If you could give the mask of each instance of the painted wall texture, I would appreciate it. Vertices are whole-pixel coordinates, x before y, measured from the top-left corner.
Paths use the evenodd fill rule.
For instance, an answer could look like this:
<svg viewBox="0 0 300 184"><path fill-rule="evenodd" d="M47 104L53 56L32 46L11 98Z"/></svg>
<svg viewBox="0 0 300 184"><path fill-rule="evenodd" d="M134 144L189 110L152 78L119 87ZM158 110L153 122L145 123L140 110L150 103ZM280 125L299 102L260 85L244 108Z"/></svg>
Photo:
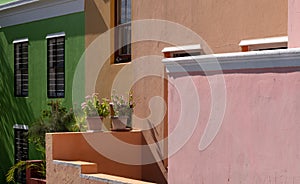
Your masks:
<svg viewBox="0 0 300 184"><path fill-rule="evenodd" d="M102 97L110 98L112 91L115 90L117 94L127 96L130 89L132 89L134 94L134 99L136 103L136 107L134 109L134 114L138 117L133 120L133 127L144 129L146 128L149 131L143 131L143 134L147 143L152 143L162 139L167 133L165 119L159 120L155 124L151 123L149 116L150 114L150 110L148 106L150 99L154 96L161 96L164 92L163 79L158 77L137 80L139 73L144 73L145 70L152 70L146 66L151 66L151 64L143 62L138 62L134 59L137 59L136 53L141 51L142 48L136 51L132 50L132 62L128 63L114 64L114 60L113 56L114 52L114 29L114 18L115 16L114 11L115 1L99 1L94 0L85 2L86 38L86 61L85 65L86 75L86 95L90 94L94 92L98 93ZM162 155L166 156L167 145L163 146L158 144L153 152L158 158ZM162 162L152 164L158 167L159 172L163 174L164 178L164 183L167 179L167 174L166 169ZM152 118L156 116L164 116L165 108L160 106L156 107L152 113ZM153 66L160 63L159 72L163 76L164 70L158 58ZM145 170L151 170L152 165L144 165ZM107 126L110 126L110 120L104 120ZM157 174L150 172L148 173L153 173L151 177L156 178ZM145 80L151 83L145 83Z"/></svg>
<svg viewBox="0 0 300 184"><path fill-rule="evenodd" d="M153 142L160 140L167 136L167 124L168 118L165 113L167 110L165 104L159 103L153 99L162 98L167 104L168 98L167 81L162 77L167 75L164 74L165 68L160 62L163 56L161 51L164 47L172 45L172 42L166 42L158 40L148 40L132 43L132 63L114 65L112 58L105 58L100 69L96 67L107 52L111 53L114 48L114 36L113 31L108 37L112 38L100 44L94 42L100 36L106 33L109 29L114 27L114 1L99 1L93 0L85 2L86 18L86 48L91 48L91 54L87 53L86 58L86 93L89 94L95 91L104 97L110 97L111 91L119 86L118 92L125 95L127 87L132 88L134 92L134 97L137 102L134 113L137 118L134 121L134 126L138 128L143 127L151 130L149 132L145 131L144 134L146 141ZM155 19L171 21L183 26L197 34L205 40L214 53L233 52L240 51L239 42L244 39L248 39L281 36L287 36L288 0L271 0L263 1L259 0L245 1L247 0L237 1L233 0L227 1L209 0L205 1L193 0L188 0L183 3L179 0L168 0L160 1L150 0L144 1L132 0L132 20ZM156 34L158 29L148 30L146 28L139 30L132 27L132 40L136 42L142 31L149 31L150 34ZM160 156L167 154L167 144L162 145L157 145L157 149ZM180 45L195 44L195 40L182 38ZM166 174L167 159L161 165L161 171ZM168 35L162 29L161 40L167 40ZM147 74L154 69L155 76L147 76L140 78L143 74ZM88 79L98 77L95 82ZM123 79L116 83L116 78ZM146 57L153 55L157 57L148 58ZM152 108L148 105L152 103ZM177 37L181 37L180 33Z"/></svg>
<svg viewBox="0 0 300 184"><path fill-rule="evenodd" d="M168 0L160 1L150 0L144 1L134 0L132 4L132 20L154 19L165 20L173 22L190 30L201 37L211 49L213 53L236 52L240 52L239 42L244 39L248 39L281 36L287 35L288 0L264 1L257 0L251 1L236 1L232 0L228 1L209 0L205 1L193 0L188 0L183 2L179 0ZM185 37L181 34L169 42L165 42L172 33L164 30L159 27L151 29L146 28L138 30L133 25L133 42L145 32L149 32L149 35L154 35L160 32L160 40L146 40L139 42L135 42L132 46L132 53L134 73L134 79L140 79L135 84L134 88L136 96L139 102L135 111L135 115L147 121L137 121L138 124L149 125L155 128L152 134L145 135L150 141L154 134L157 140L161 140L169 134L165 132L168 128L167 126L168 116L163 112L167 110L164 105L151 101L158 97L162 98L167 103L169 107L173 105L168 99L168 92L166 80L163 78L165 69L163 65L159 64L162 57L161 49L175 43L181 45L200 44L189 37ZM156 147L162 155L167 154L164 150L167 144ZM139 78L142 74L148 74L149 72L162 77L150 76ZM162 116L165 117L158 122L152 119L151 115L158 117ZM179 170L184 173L193 173L188 169ZM179 180L183 183L190 180L188 177L183 180ZM166 168L168 162L166 159L163 164ZM154 108L150 108L150 102L154 103ZM177 42L177 38L181 38L181 41ZM146 57L154 55L158 57ZM179 31L174 28L174 32ZM155 67L155 72L152 71Z"/></svg>
<svg viewBox="0 0 300 184"><path fill-rule="evenodd" d="M204 1L194 0L188 0L183 3L179 0L167 0L158 2L154 0L142 1L135 0L137 1L133 1L133 20L142 19L159 19L168 20L180 24L189 28L201 36L206 41L213 51L214 53L233 52L241 51L238 45L241 40L245 39L262 38L266 37L283 36L287 36L288 4L288 0L269 0L263 1L257 0L249 1L245 0L239 1L231 0L227 1L209 0ZM187 40L187 44L196 44L191 40ZM143 46L139 44L140 48Z"/></svg>
<svg viewBox="0 0 300 184"><path fill-rule="evenodd" d="M145 141L143 137L142 131L120 132L113 131L115 132L100 132L88 133L84 132L80 133L59 133L47 134L46 138L47 152L47 182L52 183L58 182L59 183L88 183L92 181L80 181L80 172L68 169L68 168L61 169L59 165L57 165L57 161L86 161L94 163L97 165L94 171L89 173L108 174L113 176L117 176L162 184L167 183L164 177L157 168L156 164L141 165L131 163L139 163L143 160L147 160L149 155L150 149L141 147L141 145L145 145ZM127 145L134 145L134 148ZM128 182L131 183L140 183L138 182Z"/></svg>
<svg viewBox="0 0 300 184"><path fill-rule="evenodd" d="M298 0L289 0L289 4L288 21L288 30L289 42L288 46L291 48L300 47L300 34L299 36L300 28L300 1Z"/></svg>
<svg viewBox="0 0 300 184"><path fill-rule="evenodd" d="M65 41L65 97L62 102L70 108L72 104L72 92L73 76L78 63L84 51L85 46L84 33L84 13L76 13L74 14L23 24L0 29L0 47L1 51L0 60L1 64L0 71L0 92L1 96L0 103L1 108L0 115L1 136L0 145L0 150L1 154L0 161L0 183L4 183L4 178L5 174L14 161L13 138L13 126L15 123L22 124L30 124L40 116L42 111L46 106L48 100L47 95L47 43L46 38L47 34L51 34L61 32L65 32L66 36ZM13 42L14 40L27 37L29 41L29 96L25 98L19 97L14 97L14 59ZM30 148L30 159L35 158L34 148ZM75 89L79 95L84 95L83 89ZM82 76L84 79L84 68L81 69Z"/></svg>
<svg viewBox="0 0 300 184"><path fill-rule="evenodd" d="M199 99L190 104L190 108L194 108L198 102L200 104L199 119L196 125L195 131L190 132L190 139L174 154L169 157L169 183L184 183L188 181L191 183L258 183L262 184L269 183L300 183L299 133L300 129L299 123L300 115L300 101L299 97L300 83L299 79L300 75L299 68L291 68L289 69L277 69L227 72L223 75L226 86L226 104L225 113L220 130L211 144L205 150L200 151L198 147L209 118L216 118L210 117L212 105L211 86L213 83L208 84L208 79L216 81L213 79L223 74L207 75L197 74L190 76L175 74L170 75L170 81L173 82L169 87L169 135L173 132L178 123L182 106L182 96L189 98L189 94L194 89L186 85L191 78L198 93ZM177 146L175 143L169 142L169 150ZM184 123L189 124L193 122L186 120ZM183 128L180 132L186 132ZM179 91L177 87L181 86Z"/></svg>

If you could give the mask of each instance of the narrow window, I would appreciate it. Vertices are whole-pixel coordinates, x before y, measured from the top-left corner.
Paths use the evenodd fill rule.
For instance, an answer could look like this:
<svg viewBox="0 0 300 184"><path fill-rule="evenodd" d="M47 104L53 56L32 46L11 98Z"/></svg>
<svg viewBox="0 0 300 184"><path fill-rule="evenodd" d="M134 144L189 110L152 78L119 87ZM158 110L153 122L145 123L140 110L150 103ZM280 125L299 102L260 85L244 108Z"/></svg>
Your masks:
<svg viewBox="0 0 300 184"><path fill-rule="evenodd" d="M116 0L115 17L115 23L116 27L115 30L115 45L116 49L115 58L115 63L122 63L131 61L131 0Z"/></svg>
<svg viewBox="0 0 300 184"><path fill-rule="evenodd" d="M58 37L48 37L47 42L47 48L48 72L48 90L47 88L48 94L48 98L64 98L65 92L65 38L64 36L60 36Z"/></svg>
<svg viewBox="0 0 300 184"><path fill-rule="evenodd" d="M15 85L14 89L15 93L15 96L20 97L27 97L28 95L28 39L24 39L23 41L14 41L14 77Z"/></svg>

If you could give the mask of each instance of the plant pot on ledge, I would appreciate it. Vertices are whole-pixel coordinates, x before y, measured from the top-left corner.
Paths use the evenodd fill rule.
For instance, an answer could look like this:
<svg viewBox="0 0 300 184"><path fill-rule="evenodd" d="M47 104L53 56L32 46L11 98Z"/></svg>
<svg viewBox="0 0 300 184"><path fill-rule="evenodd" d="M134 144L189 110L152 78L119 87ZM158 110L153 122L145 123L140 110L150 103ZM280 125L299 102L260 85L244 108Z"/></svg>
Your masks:
<svg viewBox="0 0 300 184"><path fill-rule="evenodd" d="M119 117L117 116L113 116L111 117L112 121L112 130L115 131L123 131L130 130L130 128L126 128L127 124L128 116L123 116Z"/></svg>
<svg viewBox="0 0 300 184"><path fill-rule="evenodd" d="M103 117L97 116L93 117L88 117L86 118L87 122L87 132L97 132L102 131L102 125Z"/></svg>

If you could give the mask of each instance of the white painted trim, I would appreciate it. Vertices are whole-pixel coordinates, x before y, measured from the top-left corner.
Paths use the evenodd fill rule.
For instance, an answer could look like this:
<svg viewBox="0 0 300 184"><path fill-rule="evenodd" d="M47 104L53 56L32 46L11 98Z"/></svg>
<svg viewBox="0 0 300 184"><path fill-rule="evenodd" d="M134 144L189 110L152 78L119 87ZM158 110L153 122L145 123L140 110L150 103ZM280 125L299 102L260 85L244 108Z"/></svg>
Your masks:
<svg viewBox="0 0 300 184"><path fill-rule="evenodd" d="M286 36L282 36L284 37L275 37L258 39L246 40L242 40L239 44L239 46L244 47L244 46L248 46L248 50L251 51L257 51L263 49L267 49L287 47L288 43L288 37Z"/></svg>
<svg viewBox="0 0 300 184"><path fill-rule="evenodd" d="M54 38L59 37L65 36L65 32L58 32L60 33L48 34L46 37L46 39Z"/></svg>
<svg viewBox="0 0 300 184"><path fill-rule="evenodd" d="M61 16L84 11L84 0L40 0L24 4L20 4L17 6L7 8L0 11L0 27L4 27L16 25L45 19L54 17Z"/></svg>
<svg viewBox="0 0 300 184"><path fill-rule="evenodd" d="M15 129L19 129L28 130L28 125L20 124L16 124L12 127Z"/></svg>
<svg viewBox="0 0 300 184"><path fill-rule="evenodd" d="M300 48L293 48L291 49L272 50L260 51L243 52L233 53L217 54L209 55L193 56L177 58L166 58L161 61L165 64L168 73L186 72L209 71L221 71L230 70L253 69L273 68L290 67L300 67Z"/></svg>
<svg viewBox="0 0 300 184"><path fill-rule="evenodd" d="M268 38L256 39L242 40L239 44L239 46L245 46L256 45L265 44L282 43L287 43L288 41L288 36L285 36L281 37L272 37Z"/></svg>
<svg viewBox="0 0 300 184"><path fill-rule="evenodd" d="M199 44L195 44L197 45L187 45L183 46L169 47L164 48L161 52L165 53L168 52L179 52L183 51L188 52L195 52L199 51L198 52L202 51L201 45Z"/></svg>
<svg viewBox="0 0 300 184"><path fill-rule="evenodd" d="M18 43L24 42L28 42L29 41L28 38L21 38L23 39L18 39L13 41L13 44Z"/></svg>
<svg viewBox="0 0 300 184"><path fill-rule="evenodd" d="M16 1L11 2L4 4L0 5L0 11L13 8L27 4L39 1L40 0L18 0Z"/></svg>

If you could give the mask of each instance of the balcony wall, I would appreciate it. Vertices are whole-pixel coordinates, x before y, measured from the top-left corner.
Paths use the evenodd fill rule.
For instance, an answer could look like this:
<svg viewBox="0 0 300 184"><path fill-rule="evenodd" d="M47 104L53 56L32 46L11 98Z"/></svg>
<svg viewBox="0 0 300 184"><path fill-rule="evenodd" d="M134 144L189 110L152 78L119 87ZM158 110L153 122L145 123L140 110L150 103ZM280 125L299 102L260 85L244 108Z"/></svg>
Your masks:
<svg viewBox="0 0 300 184"><path fill-rule="evenodd" d="M169 102L168 106L169 124L169 158L168 179L169 183L183 183L190 181L189 183L294 183L300 183L299 131L300 107L299 91L300 87L300 49L293 49L289 50L265 51L244 53L219 54L208 56L200 56L185 58L178 58L164 59L163 62L166 66L169 80Z"/></svg>
<svg viewBox="0 0 300 184"><path fill-rule="evenodd" d="M46 147L47 165L47 183L88 183L93 181L87 179L88 177L81 174L86 174L107 175L127 178L142 181L146 181L158 183L166 183L164 176L161 173L156 163L142 165L143 159L148 159L152 156L150 149L141 146L145 144L145 140L142 134L142 131L136 130L135 131L125 132L111 132L79 133L59 133L47 134L46 138L47 143Z"/></svg>

